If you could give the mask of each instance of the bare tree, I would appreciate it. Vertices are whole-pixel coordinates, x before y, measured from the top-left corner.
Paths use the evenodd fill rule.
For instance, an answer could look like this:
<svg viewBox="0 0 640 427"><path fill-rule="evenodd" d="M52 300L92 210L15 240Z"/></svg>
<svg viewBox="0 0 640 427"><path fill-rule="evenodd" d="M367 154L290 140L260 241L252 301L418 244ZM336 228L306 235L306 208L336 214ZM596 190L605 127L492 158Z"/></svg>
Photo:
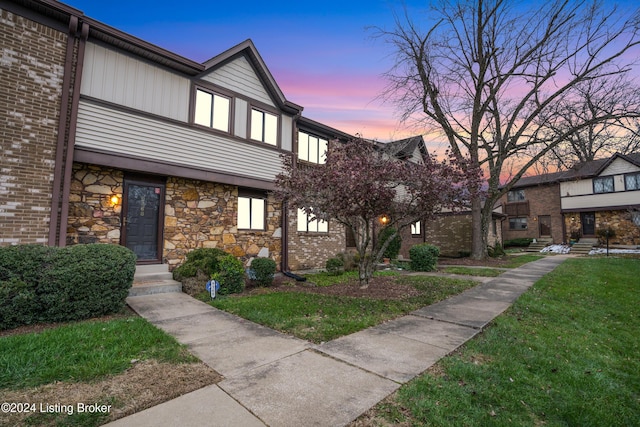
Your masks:
<svg viewBox="0 0 640 427"><path fill-rule="evenodd" d="M636 48L640 42L640 9L623 16L615 10L605 10L600 3L553 1L531 10L514 9L514 2L502 0L444 1L431 8L424 29L409 15L396 19L396 28L390 31L379 29L379 35L392 44L397 55L396 66L387 73L390 84L384 96L398 104L404 120L420 120L426 133L438 131L445 137L455 155L462 157L466 154L471 158L470 166L484 168L489 186L484 199L475 196L471 201L473 222L472 257L486 258L488 228L494 203L539 159L561 142L590 125L638 114L638 107L617 103L559 134L554 131L564 119L559 113L567 102L580 100L580 84L629 73L638 57ZM512 176L501 186L503 172L513 170ZM523 153L537 147L535 154L525 158Z"/></svg>
<svg viewBox="0 0 640 427"><path fill-rule="evenodd" d="M640 120L632 114L626 117L616 117L611 120L596 120L599 115L604 115L621 104L631 111L634 105L640 105L638 99L640 92L622 76L616 75L609 78L588 80L576 86L576 93L580 96L579 100L561 101L557 114L563 119L558 122L558 127L551 126L551 131L560 136L564 134L564 138L533 166L537 173L569 169L575 164L612 156L614 153L629 154L640 150ZM529 155L535 155L539 148L534 146L530 151ZM569 132L574 127L576 132ZM582 127L582 123L590 123Z"/></svg>

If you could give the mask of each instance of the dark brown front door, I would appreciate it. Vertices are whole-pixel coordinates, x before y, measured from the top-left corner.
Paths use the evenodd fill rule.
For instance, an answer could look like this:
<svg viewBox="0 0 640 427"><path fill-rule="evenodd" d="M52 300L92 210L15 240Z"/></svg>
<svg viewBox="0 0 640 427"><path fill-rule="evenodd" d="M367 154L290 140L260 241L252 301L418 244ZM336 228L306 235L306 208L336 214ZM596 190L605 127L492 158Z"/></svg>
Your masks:
<svg viewBox="0 0 640 427"><path fill-rule="evenodd" d="M125 179L124 183L123 206L123 225L122 240L123 244L137 255L139 263L161 263L162 252L161 247L162 238L164 193L164 183L148 181L137 179Z"/></svg>
<svg viewBox="0 0 640 427"><path fill-rule="evenodd" d="M583 236L595 236L595 212L583 212L581 214L582 232Z"/></svg>
<svg viewBox="0 0 640 427"><path fill-rule="evenodd" d="M551 235L551 217L547 215L543 216L538 216L539 221L539 225L540 237L550 237Z"/></svg>

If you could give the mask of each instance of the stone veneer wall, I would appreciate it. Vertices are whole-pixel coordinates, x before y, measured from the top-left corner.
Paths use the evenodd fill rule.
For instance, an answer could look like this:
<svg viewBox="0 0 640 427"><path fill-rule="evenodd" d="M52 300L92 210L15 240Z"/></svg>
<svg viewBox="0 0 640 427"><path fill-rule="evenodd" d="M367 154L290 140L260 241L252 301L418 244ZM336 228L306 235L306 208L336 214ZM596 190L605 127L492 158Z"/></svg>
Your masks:
<svg viewBox="0 0 640 427"><path fill-rule="evenodd" d="M2 117L2 145L0 152L0 245L35 243L47 243L48 239L57 132L61 101L67 34L4 10L0 8L0 38L2 42L2 57L0 61L0 113Z"/></svg>
<svg viewBox="0 0 640 427"><path fill-rule="evenodd" d="M270 194L267 199L266 231L237 230L237 209L238 187L202 181L171 177L167 181L166 190L164 244L164 260L169 264L171 269L185 261L187 253L196 248L220 248L241 259L247 266L254 257L272 257L279 267L281 257L281 222L280 205Z"/></svg>
<svg viewBox="0 0 640 427"><path fill-rule="evenodd" d="M288 248L289 250L289 262L288 266L290 270L296 271L308 269L323 269L328 258L335 257L337 253L344 252L346 245L346 236L344 226L334 221L329 221L328 233L297 232L297 210L291 209L288 216L289 236Z"/></svg>
<svg viewBox="0 0 640 427"><path fill-rule="evenodd" d="M254 257L271 257L279 265L281 258L281 222L280 205L270 194L267 199L266 231L237 230L237 206L238 188L234 186L173 177L168 177L166 185L163 261L172 269L184 261L188 252L197 248L220 248L243 260L247 266ZM123 171L104 167L75 163L71 187L67 243L103 243L120 244L121 202L114 206L109 199L112 194L122 197L124 177Z"/></svg>
<svg viewBox="0 0 640 427"><path fill-rule="evenodd" d="M67 244L106 243L119 244L120 240L121 216L121 200L123 189L123 172L115 169L78 163L74 163L69 200L69 212L67 230ZM120 202L114 205L110 199L112 195L120 196Z"/></svg>
<svg viewBox="0 0 640 427"><path fill-rule="evenodd" d="M617 210L615 211L601 211L595 212L596 234L600 229L604 229L606 224L615 231L616 236L611 238L609 243L615 245L640 245L640 227L636 226L632 220L631 215L627 210ZM566 241L570 241L570 234L572 230L581 230L581 218L580 213L568 213L564 215L564 219L567 232Z"/></svg>

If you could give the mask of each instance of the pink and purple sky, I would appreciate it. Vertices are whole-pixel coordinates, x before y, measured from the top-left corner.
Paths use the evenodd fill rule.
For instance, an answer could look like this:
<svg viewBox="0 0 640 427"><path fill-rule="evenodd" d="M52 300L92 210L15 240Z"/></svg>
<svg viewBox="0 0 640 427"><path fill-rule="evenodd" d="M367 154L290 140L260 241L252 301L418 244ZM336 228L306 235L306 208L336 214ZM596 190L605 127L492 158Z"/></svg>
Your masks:
<svg viewBox="0 0 640 427"><path fill-rule="evenodd" d="M374 26L389 30L394 28L394 13L402 17L405 7L411 15L424 12L429 6L429 0L325 0L317 2L295 2L246 0L241 2L210 0L185 0L181 1L153 0L64 0L63 2L84 12L87 16L197 62L202 62L249 38L253 41L287 99L304 107L304 116L351 134L359 133L366 138L389 142L419 133L400 123L394 105L383 103L379 97L386 85L383 75L393 64L393 50L381 38L376 40ZM429 149L441 149L446 145L431 141ZM523 0L513 5L536 5L540 2ZM633 6L636 0L621 0L623 7Z"/></svg>

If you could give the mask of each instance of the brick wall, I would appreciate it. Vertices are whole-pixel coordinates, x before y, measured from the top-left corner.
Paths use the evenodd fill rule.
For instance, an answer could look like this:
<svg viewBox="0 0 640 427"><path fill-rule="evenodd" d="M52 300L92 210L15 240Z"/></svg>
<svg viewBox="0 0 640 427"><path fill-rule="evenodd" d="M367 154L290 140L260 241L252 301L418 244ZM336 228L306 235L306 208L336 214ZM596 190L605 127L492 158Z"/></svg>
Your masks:
<svg viewBox="0 0 640 427"><path fill-rule="evenodd" d="M510 230L509 225L509 219L504 220L502 232L504 240L519 238L540 238L539 216L548 215L551 217L551 237L554 243L561 243L565 241L563 234L563 217L561 213L561 206L559 188L559 184L552 184L550 185L524 188L525 197L529 205L529 211L528 215L521 215L527 217L528 227L523 230ZM502 197L503 212L506 213L505 208L507 201L507 194Z"/></svg>
<svg viewBox="0 0 640 427"><path fill-rule="evenodd" d="M450 256L455 257L463 255L468 255L471 251L472 225L471 214L463 214L441 215L432 220L426 221L424 225L426 236L426 242L439 247L442 256Z"/></svg>
<svg viewBox="0 0 640 427"><path fill-rule="evenodd" d="M297 210L290 210L288 217L289 233L289 269L295 271L308 269L325 268L325 264L328 259L336 256L336 254L345 251L346 241L345 227L335 221L329 221L328 229L328 233L297 232Z"/></svg>
<svg viewBox="0 0 640 427"><path fill-rule="evenodd" d="M2 115L2 145L0 159L0 245L35 243L46 243L48 238L52 188L59 113L60 108L67 34L0 9L0 37L2 48L0 55L0 111Z"/></svg>

